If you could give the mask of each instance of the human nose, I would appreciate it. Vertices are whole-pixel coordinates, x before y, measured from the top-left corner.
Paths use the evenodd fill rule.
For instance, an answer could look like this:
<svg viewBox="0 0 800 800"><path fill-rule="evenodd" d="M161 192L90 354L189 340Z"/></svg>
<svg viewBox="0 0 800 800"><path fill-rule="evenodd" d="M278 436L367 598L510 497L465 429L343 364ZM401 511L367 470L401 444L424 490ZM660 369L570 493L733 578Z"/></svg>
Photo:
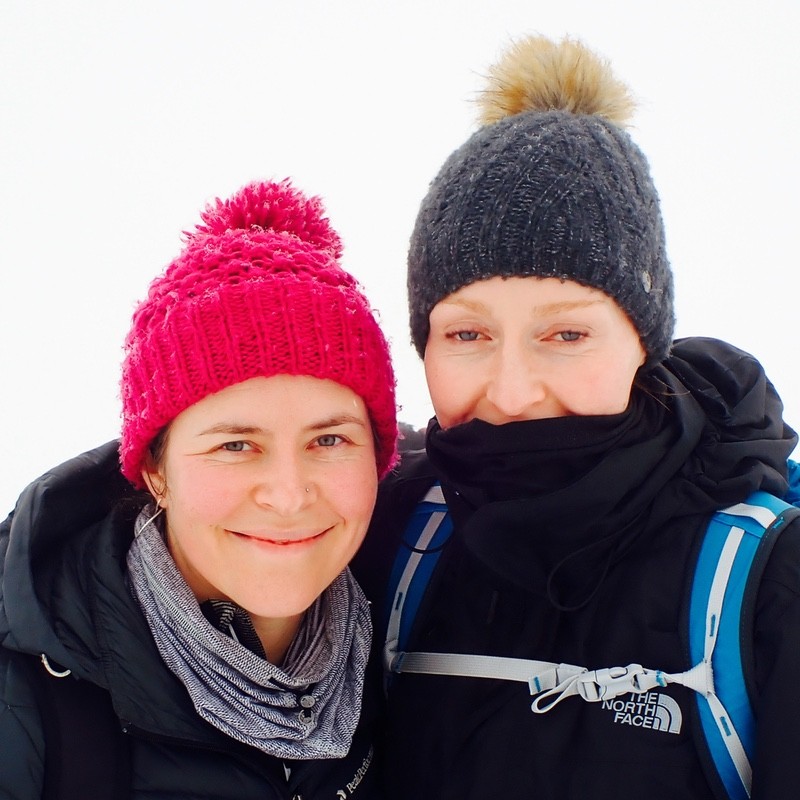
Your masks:
<svg viewBox="0 0 800 800"><path fill-rule="evenodd" d="M271 460L269 464L263 464L259 469L254 489L255 500L258 504L272 509L283 516L291 516L301 511L316 498L316 484L297 458L283 458Z"/></svg>
<svg viewBox="0 0 800 800"><path fill-rule="evenodd" d="M486 389L486 397L503 418L514 419L524 418L530 415L532 407L545 400L546 392L543 377L535 362L533 355L511 344L504 344L498 350L494 369L490 376Z"/></svg>

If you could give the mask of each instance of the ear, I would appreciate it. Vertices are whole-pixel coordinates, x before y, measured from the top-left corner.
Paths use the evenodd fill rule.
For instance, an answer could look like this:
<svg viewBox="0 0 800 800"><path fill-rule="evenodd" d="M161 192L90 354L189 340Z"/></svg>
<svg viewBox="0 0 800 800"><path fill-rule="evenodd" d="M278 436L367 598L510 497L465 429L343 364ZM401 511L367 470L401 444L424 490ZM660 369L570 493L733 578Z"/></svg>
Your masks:
<svg viewBox="0 0 800 800"><path fill-rule="evenodd" d="M167 500L166 481L162 473L157 470L146 467L142 468L141 475L143 480L154 499L156 504L160 508L167 509Z"/></svg>

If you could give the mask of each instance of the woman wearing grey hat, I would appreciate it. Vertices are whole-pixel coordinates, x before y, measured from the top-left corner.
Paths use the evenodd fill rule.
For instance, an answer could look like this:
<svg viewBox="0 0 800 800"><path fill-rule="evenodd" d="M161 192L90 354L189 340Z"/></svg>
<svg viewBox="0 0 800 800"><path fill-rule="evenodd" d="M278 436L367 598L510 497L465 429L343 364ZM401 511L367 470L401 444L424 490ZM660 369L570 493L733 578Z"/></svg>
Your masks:
<svg viewBox="0 0 800 800"><path fill-rule="evenodd" d="M483 100L483 126L447 159L424 200L410 242L408 281L412 339L423 361L436 415L428 427L425 452L410 453L383 485L371 531L354 568L377 606L388 600L383 621L389 679L387 786L391 797L657 800L795 797L800 781L798 691L792 677L800 672L800 650L786 633L800 631L800 526L781 505L773 517L790 522L759 553L742 605L741 663L753 715L743 725L727 699L724 669L715 678L702 620L694 620L700 553L712 515L761 491L782 497L787 491L787 459L798 438L783 422L781 402L755 358L714 339L673 340L673 286L657 196L645 157L622 127L633 105L604 62L576 42L532 38L516 44L495 68ZM452 521L452 535L421 505L423 496ZM404 620L397 612L416 592L418 608ZM716 642L715 592L709 589L708 609ZM416 513L421 533L406 522Z"/></svg>

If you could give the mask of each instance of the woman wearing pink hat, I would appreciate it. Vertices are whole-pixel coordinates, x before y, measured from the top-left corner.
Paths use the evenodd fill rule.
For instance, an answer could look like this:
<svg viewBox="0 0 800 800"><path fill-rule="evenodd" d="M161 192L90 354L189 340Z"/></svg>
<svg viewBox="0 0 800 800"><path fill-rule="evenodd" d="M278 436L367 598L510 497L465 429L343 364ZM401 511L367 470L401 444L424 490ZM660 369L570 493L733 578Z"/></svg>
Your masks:
<svg viewBox="0 0 800 800"><path fill-rule="evenodd" d="M0 795L10 797L309 798L374 797L369 707L361 707L371 630L367 601L346 567L368 528L379 479L394 462L396 434L394 380L386 342L355 280L339 267L340 241L319 204L283 182L248 185L229 200L211 205L179 256L154 283L133 316L121 379L122 438L52 470L29 486L0 530Z"/></svg>

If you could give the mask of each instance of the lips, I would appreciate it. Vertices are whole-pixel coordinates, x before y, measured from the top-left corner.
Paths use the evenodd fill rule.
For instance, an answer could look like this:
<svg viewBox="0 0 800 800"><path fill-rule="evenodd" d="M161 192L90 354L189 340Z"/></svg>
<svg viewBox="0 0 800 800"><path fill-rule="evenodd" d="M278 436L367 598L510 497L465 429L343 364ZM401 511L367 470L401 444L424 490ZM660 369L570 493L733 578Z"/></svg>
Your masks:
<svg viewBox="0 0 800 800"><path fill-rule="evenodd" d="M291 533L287 531L285 535L277 535L273 532L252 532L226 531L237 537L269 545L284 547L288 547L308 544L324 536L331 528L327 528L319 532L303 531Z"/></svg>

